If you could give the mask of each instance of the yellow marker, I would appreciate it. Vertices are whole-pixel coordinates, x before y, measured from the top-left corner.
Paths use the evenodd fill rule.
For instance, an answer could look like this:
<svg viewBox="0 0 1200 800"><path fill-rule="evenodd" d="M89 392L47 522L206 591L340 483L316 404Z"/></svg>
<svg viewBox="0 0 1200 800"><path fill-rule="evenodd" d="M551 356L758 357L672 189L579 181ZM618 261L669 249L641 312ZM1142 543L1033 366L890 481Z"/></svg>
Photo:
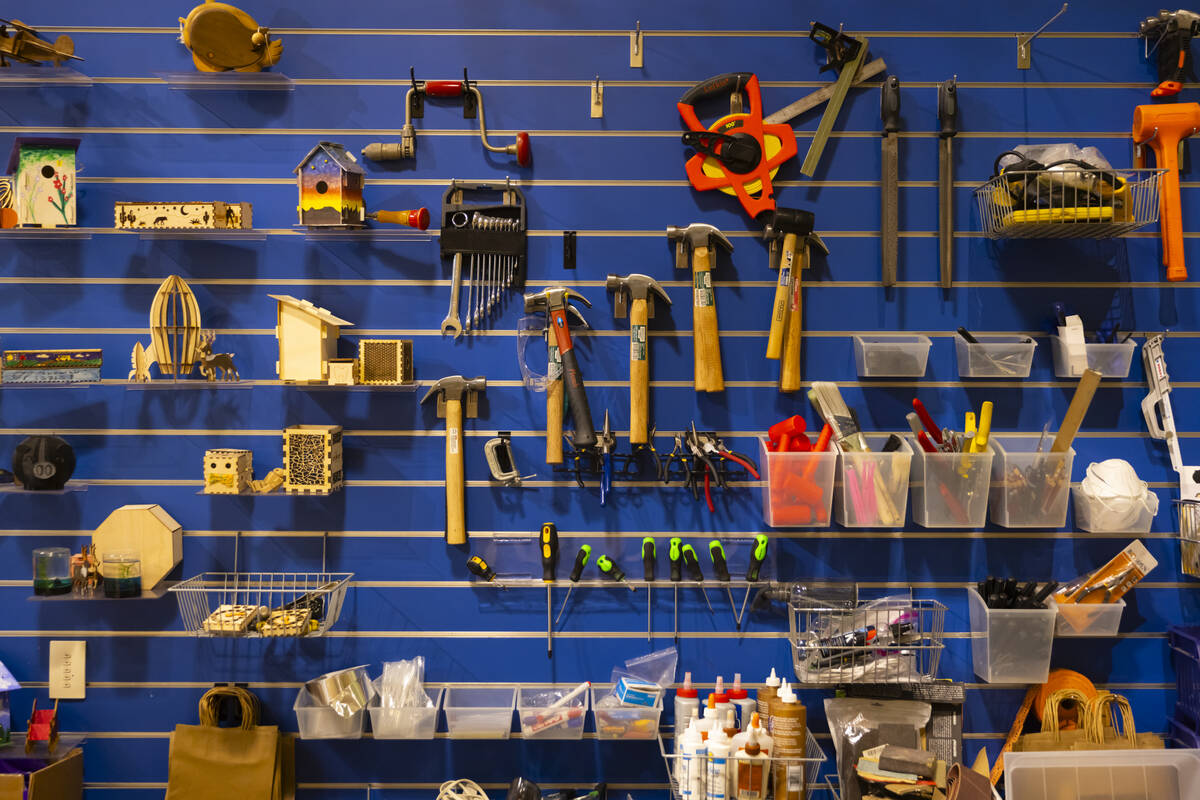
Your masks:
<svg viewBox="0 0 1200 800"><path fill-rule="evenodd" d="M985 401L982 405L979 417L978 428L977 432L972 442L971 452L985 452L987 449L993 412L993 405L992 401Z"/></svg>

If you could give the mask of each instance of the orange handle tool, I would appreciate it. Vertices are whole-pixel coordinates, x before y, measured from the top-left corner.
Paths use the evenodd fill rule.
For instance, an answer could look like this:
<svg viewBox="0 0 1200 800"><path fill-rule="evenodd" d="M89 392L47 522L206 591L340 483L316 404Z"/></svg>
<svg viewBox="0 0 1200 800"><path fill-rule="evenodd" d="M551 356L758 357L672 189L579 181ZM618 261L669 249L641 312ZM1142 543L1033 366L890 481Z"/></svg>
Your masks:
<svg viewBox="0 0 1200 800"><path fill-rule="evenodd" d="M1135 107L1132 131L1134 142L1138 145L1137 166L1144 167L1146 159L1143 148L1148 147L1154 152L1156 167L1166 170L1160 186L1160 226L1163 248L1163 256L1168 281L1183 281L1188 279L1184 255L1179 175L1179 151L1182 140L1196 133L1200 128L1200 104L1194 103L1143 105Z"/></svg>

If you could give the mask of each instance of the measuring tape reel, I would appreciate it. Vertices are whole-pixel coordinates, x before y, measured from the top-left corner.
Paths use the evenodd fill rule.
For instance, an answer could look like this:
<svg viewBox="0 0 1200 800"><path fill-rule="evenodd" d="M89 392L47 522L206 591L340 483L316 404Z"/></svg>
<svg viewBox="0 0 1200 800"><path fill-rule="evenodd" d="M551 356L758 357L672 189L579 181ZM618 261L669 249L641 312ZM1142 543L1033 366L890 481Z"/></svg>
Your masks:
<svg viewBox="0 0 1200 800"><path fill-rule="evenodd" d="M739 72L719 75L692 87L677 103L678 111L689 130L682 135L683 143L697 151L686 163L686 172L692 186L699 191L717 189L737 197L751 218L776 207L771 180L782 163L797 154L796 134L789 124L764 124L758 79L754 73ZM707 129L700 121L694 108L698 102L728 94L743 94L748 102L748 113L732 113L719 119Z"/></svg>

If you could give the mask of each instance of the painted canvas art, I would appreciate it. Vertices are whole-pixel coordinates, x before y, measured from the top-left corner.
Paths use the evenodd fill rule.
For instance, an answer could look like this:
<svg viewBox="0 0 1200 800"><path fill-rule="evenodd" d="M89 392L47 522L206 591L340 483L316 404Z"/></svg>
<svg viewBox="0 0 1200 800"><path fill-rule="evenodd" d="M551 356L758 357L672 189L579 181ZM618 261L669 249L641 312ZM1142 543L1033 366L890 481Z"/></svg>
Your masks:
<svg viewBox="0 0 1200 800"><path fill-rule="evenodd" d="M76 222L76 152L81 140L58 138L16 137L7 170L12 177L13 207L17 214L17 225L41 227L74 226Z"/></svg>

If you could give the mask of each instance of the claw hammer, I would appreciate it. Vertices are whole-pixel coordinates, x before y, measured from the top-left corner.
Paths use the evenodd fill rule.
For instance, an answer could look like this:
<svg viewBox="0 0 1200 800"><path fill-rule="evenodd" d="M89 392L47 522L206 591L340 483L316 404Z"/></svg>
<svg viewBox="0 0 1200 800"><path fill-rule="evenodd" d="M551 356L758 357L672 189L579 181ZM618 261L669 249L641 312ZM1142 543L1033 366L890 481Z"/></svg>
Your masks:
<svg viewBox="0 0 1200 800"><path fill-rule="evenodd" d="M714 226L702 223L693 223L686 227L667 226L667 238L676 245L675 264L677 269L687 269L686 249L690 246L693 290L694 384L695 391L717 392L725 390L719 343L719 335L711 271L714 263L713 244L721 246L728 252L732 252L733 246L726 236Z"/></svg>

